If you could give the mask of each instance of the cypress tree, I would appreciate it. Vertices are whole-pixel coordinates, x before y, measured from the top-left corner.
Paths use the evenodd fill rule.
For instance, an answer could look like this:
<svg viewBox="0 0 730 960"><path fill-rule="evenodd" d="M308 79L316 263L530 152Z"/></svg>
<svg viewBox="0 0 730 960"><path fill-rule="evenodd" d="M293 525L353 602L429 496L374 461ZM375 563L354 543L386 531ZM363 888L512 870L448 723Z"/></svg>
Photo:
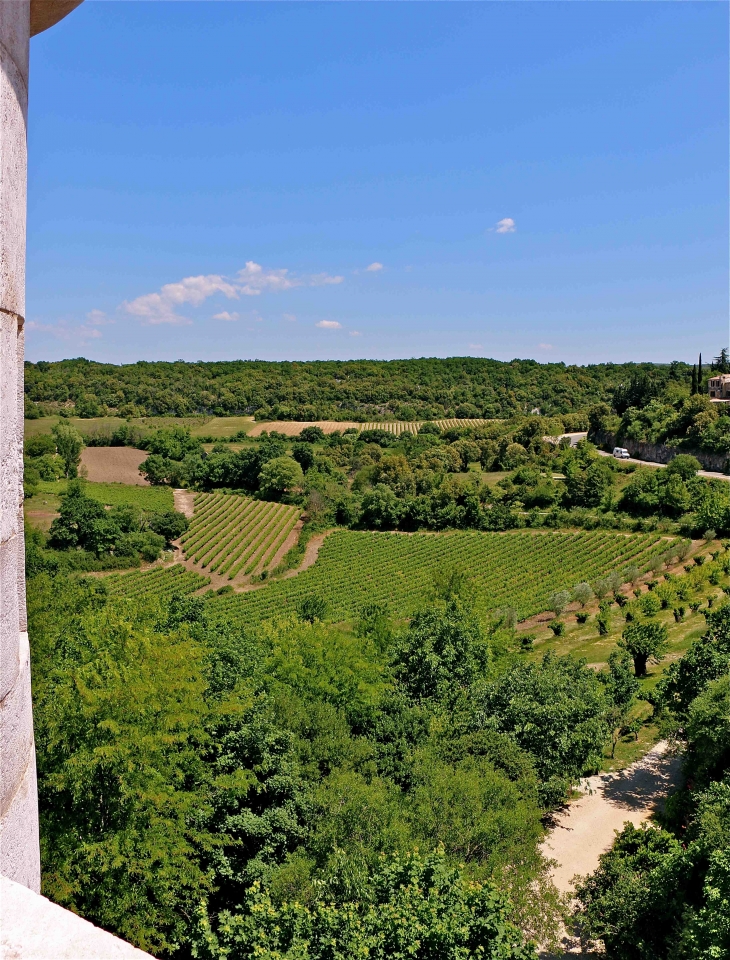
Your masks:
<svg viewBox="0 0 730 960"><path fill-rule="evenodd" d="M697 386L697 366L693 365L691 377L691 395L695 395L698 391Z"/></svg>
<svg viewBox="0 0 730 960"><path fill-rule="evenodd" d="M700 352L699 357L697 380L697 393L701 392L702 386L702 377L703 373L702 368L702 356Z"/></svg>

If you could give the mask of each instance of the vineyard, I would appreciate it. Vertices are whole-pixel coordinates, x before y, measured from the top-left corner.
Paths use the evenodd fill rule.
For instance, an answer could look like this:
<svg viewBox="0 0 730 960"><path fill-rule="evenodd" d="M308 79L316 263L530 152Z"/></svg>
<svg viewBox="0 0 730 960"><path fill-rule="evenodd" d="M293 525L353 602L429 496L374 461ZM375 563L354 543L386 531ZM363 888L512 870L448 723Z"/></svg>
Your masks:
<svg viewBox="0 0 730 960"><path fill-rule="evenodd" d="M297 437L305 427L315 426L321 428L326 435L350 429L361 431L368 430L382 430L398 436L406 432L417 433L425 421L383 421L362 423L351 421L308 421L304 422L288 421L274 421L266 423L258 423L248 431L250 437L258 436L265 431L269 433L276 432L288 437ZM443 430L455 427L463 428L480 426L491 421L484 419L457 419L453 418L433 421Z"/></svg>
<svg viewBox="0 0 730 960"><path fill-rule="evenodd" d="M111 596L138 597L168 599L174 593L189 594L211 582L209 578L188 570L181 563L170 567L155 567L147 570L123 574L114 574L104 578L105 584Z"/></svg>
<svg viewBox="0 0 730 960"><path fill-rule="evenodd" d="M202 568L234 580L237 576L244 576L269 570L280 548L288 538L299 518L301 512L295 507L228 494L198 494L195 498L195 512L189 528L181 539L180 543L186 557Z"/></svg>
<svg viewBox="0 0 730 960"><path fill-rule="evenodd" d="M476 592L476 610L482 616L500 607L514 607L521 619L546 609L550 594L633 564L647 570L655 559L676 543L652 534L626 536L609 532L549 533L493 533L459 532L444 534L401 534L337 531L324 542L315 565L294 578L275 582L258 590L216 598L211 601L219 613L244 624L291 613L304 598L314 594L328 601L328 618L337 621L352 619L366 602L387 603L393 616L409 617L424 603L433 587L435 574L456 567L472 579Z"/></svg>

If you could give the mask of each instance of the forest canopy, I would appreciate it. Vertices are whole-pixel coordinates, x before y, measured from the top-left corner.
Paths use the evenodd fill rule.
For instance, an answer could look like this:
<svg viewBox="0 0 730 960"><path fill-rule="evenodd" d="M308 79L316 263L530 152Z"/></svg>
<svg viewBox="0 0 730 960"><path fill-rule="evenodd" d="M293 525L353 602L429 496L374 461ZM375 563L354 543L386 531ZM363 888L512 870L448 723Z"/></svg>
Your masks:
<svg viewBox="0 0 730 960"><path fill-rule="evenodd" d="M215 362L141 362L120 366L93 362L82 358L53 362L25 363L26 401L32 404L75 404L77 416L97 416L112 409L127 417L203 414L221 416L255 414L258 419L314 420L323 419L366 421L383 417L413 420L417 419L504 417L537 409L547 416L581 410L597 402L610 402L618 386L649 376L656 392L663 392L670 380L689 386L691 370L688 364L599 364L580 366L515 359L508 363L486 358L453 357L382 361L365 360L296 362L233 361Z"/></svg>

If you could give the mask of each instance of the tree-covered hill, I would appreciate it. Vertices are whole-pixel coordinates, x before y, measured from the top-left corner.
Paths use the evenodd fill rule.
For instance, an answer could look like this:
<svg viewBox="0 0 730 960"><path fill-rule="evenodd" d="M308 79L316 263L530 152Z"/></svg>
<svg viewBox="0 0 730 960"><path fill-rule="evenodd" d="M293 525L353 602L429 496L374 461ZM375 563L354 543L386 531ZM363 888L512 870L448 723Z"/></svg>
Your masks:
<svg viewBox="0 0 730 960"><path fill-rule="evenodd" d="M331 419L364 421L390 417L408 420L448 417L504 417L538 408L545 415L569 413L612 398L616 388L643 370L661 387L671 380L689 384L691 369L687 364L596 364L582 367L560 363L542 364L532 360L502 362L485 358L454 357L383 361L370 360L294 362L235 361L213 362L143 362L120 366L92 362L82 358L53 362L25 363L26 397L30 404L76 404L77 415L98 416L107 407L124 416L212 414L220 416L256 413L258 418L306 420Z"/></svg>

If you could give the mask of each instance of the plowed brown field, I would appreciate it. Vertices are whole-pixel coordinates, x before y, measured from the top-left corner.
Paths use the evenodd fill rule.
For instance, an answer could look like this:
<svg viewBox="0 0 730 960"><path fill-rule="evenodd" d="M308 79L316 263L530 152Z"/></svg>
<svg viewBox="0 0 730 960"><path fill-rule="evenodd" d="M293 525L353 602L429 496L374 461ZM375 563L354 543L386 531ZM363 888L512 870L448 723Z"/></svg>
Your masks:
<svg viewBox="0 0 730 960"><path fill-rule="evenodd" d="M139 464L149 456L145 451L127 447L87 447L82 450L81 461L81 466L86 468L88 480L94 482L114 482L132 485L147 486L148 482L139 472Z"/></svg>

